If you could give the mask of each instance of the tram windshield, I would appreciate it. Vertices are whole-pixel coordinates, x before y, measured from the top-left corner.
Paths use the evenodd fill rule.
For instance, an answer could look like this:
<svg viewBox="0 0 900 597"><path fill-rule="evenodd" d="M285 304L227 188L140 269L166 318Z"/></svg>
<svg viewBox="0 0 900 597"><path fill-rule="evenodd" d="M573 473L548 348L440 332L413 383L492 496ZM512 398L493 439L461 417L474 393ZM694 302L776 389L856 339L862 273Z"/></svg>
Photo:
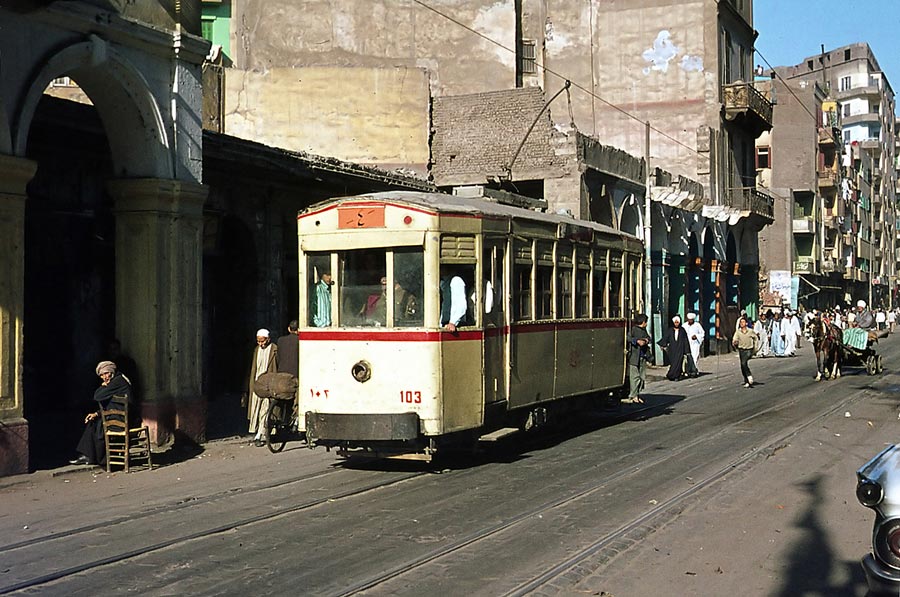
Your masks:
<svg viewBox="0 0 900 597"><path fill-rule="evenodd" d="M323 316L323 311L332 312L331 299L338 301L336 327L420 327L425 323L422 306L424 259L422 248L401 248L391 249L376 248L341 251L335 253L338 268L337 275L327 282L337 288L332 295L332 288L325 289L321 283L321 272L330 271L329 265L332 261L332 253L307 253L310 275L308 294L310 299L309 324L316 327L326 327L332 325L331 319Z"/></svg>

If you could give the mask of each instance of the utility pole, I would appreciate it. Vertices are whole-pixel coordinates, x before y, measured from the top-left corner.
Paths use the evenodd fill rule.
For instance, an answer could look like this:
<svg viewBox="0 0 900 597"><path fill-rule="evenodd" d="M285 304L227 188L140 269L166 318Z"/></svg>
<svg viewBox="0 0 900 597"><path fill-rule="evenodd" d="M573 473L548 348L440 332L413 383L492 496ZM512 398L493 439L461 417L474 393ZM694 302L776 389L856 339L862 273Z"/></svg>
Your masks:
<svg viewBox="0 0 900 597"><path fill-rule="evenodd" d="M650 135L651 127L648 120L645 124L644 159L645 165L645 188L643 234L645 243L644 294L645 313L648 317L649 334L653 337L655 333L655 321L652 310L652 269L651 246L651 191L652 183L650 165ZM654 342L654 353L659 352L658 345ZM657 362L661 362L661 354L655 355Z"/></svg>

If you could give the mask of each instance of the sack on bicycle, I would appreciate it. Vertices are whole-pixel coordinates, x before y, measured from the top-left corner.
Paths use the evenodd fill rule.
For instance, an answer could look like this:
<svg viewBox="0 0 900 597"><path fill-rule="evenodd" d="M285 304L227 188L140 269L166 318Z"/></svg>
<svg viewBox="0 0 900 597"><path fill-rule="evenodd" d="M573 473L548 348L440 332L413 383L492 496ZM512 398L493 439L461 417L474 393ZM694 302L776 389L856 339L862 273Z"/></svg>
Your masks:
<svg viewBox="0 0 900 597"><path fill-rule="evenodd" d="M269 398L283 400L291 400L295 398L298 386L298 380L296 376L286 372L269 372L261 375L254 381L254 392L262 398Z"/></svg>

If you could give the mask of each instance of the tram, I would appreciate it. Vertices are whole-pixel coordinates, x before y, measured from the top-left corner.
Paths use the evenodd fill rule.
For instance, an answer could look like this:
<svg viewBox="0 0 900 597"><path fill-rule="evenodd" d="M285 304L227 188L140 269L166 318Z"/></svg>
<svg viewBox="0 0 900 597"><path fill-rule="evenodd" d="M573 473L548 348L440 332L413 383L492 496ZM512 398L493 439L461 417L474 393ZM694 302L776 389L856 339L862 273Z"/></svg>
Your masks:
<svg viewBox="0 0 900 597"><path fill-rule="evenodd" d="M637 238L604 225L483 200L436 193L397 191L336 198L310 207L298 214L299 264L299 426L310 444L337 449L341 455L401 456L428 459L438 453L541 424L558 409L572 407L577 399L595 401L621 390L626 382L626 340L628 321L638 308L642 290L643 246ZM450 295L440 289L451 278L465 292L454 297L454 308L459 310L459 297L465 296L465 313L453 331L442 325Z"/></svg>

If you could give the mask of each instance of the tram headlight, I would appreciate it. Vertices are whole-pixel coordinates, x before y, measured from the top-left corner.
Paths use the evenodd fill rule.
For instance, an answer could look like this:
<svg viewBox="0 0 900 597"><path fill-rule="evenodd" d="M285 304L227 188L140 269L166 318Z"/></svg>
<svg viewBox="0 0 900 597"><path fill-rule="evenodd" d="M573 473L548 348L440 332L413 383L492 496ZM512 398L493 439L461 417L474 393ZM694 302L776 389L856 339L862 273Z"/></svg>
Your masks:
<svg viewBox="0 0 900 597"><path fill-rule="evenodd" d="M881 502L884 496L884 491L882 485L869 479L864 479L859 482L856 489L856 495L860 503L867 507L873 508Z"/></svg>
<svg viewBox="0 0 900 597"><path fill-rule="evenodd" d="M355 380L361 383L368 381L371 377L371 364L364 360L361 360L352 366L351 373Z"/></svg>

